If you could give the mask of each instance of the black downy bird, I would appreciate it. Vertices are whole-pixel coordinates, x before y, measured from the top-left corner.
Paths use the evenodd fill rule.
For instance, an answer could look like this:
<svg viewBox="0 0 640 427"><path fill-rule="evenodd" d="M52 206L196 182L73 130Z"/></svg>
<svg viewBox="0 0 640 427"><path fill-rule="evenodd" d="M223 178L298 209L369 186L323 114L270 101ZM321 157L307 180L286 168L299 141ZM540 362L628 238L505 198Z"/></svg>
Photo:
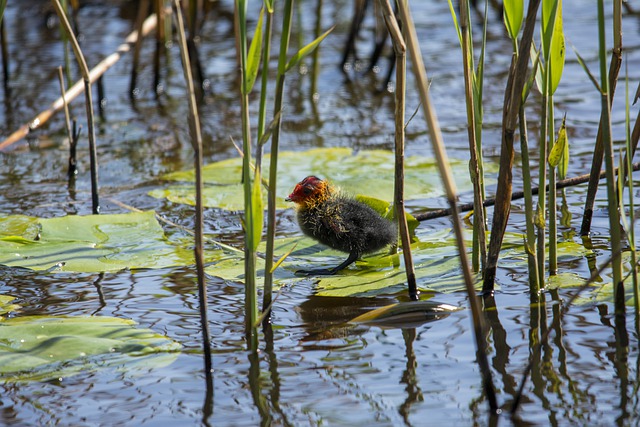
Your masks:
<svg viewBox="0 0 640 427"><path fill-rule="evenodd" d="M397 229L395 223L384 218L371 207L351 197L342 194L327 181L314 176L308 176L296 185L293 191L285 200L296 203L298 223L304 234L333 249L348 253L348 257L343 263L333 268L297 272L303 274L332 275L353 263L364 254L376 251L397 241Z"/></svg>

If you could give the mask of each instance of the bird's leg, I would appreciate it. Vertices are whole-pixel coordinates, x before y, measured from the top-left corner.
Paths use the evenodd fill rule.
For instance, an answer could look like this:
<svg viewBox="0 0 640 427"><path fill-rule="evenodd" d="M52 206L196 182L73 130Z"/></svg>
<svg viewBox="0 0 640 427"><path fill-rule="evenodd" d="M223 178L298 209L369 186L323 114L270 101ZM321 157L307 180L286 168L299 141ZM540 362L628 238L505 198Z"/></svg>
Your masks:
<svg viewBox="0 0 640 427"><path fill-rule="evenodd" d="M339 271L345 268L354 262L358 259L360 255L356 252L351 252L346 260L336 267L327 269L301 270L296 271L295 274L298 276L323 275L334 275Z"/></svg>

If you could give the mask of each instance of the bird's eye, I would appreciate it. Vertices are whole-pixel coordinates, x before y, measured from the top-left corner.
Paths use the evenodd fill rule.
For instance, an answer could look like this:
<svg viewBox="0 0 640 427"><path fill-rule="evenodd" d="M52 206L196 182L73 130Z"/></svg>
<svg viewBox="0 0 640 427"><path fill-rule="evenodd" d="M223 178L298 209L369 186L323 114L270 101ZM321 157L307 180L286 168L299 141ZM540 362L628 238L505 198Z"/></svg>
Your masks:
<svg viewBox="0 0 640 427"><path fill-rule="evenodd" d="M312 193L312 189L308 187L305 187L304 190L303 189L305 195L308 195Z"/></svg>

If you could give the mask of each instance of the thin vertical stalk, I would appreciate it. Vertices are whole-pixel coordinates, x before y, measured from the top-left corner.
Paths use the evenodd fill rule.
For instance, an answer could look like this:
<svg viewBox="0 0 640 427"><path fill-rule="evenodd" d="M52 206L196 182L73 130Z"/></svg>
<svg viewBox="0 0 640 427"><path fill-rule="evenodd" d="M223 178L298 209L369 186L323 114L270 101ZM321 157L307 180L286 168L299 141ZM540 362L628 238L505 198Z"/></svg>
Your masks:
<svg viewBox="0 0 640 427"><path fill-rule="evenodd" d="M266 116L267 110L266 106L268 82L269 82L269 66L271 51L271 43L273 20L273 8L266 7L266 17L265 34L263 39L262 56L262 62L261 83L259 107L258 122L258 130L257 137L258 141L261 141L266 131ZM256 167L261 167L262 147L260 144L257 148L256 157Z"/></svg>
<svg viewBox="0 0 640 427"><path fill-rule="evenodd" d="M0 0L0 48L2 56L3 83L4 84L5 92L7 92L9 79L9 57L7 39L6 28L4 18L4 10L6 6L6 0Z"/></svg>
<svg viewBox="0 0 640 427"><path fill-rule="evenodd" d="M536 232L534 222L534 216L531 175L529 155L528 137L526 117L524 107L524 100L520 107L519 122L521 149L521 157L523 180L523 189L525 205L526 233L525 249L527 253L529 277L530 295L538 300L540 287L537 264L537 257L535 240L536 238Z"/></svg>
<svg viewBox="0 0 640 427"><path fill-rule="evenodd" d="M458 252L465 284L469 298L475 337L478 362L483 379L483 386L492 414L497 414L498 406L491 372L486 353L485 328L478 298L476 294L465 247L461 221L458 215L457 194L439 126L428 90L427 78L414 23L408 9L408 3L402 0L398 4L399 14L403 23L406 27L407 46L412 58L413 70L423 108L429 134L448 201L452 211L452 220L457 242Z"/></svg>
<svg viewBox="0 0 640 427"><path fill-rule="evenodd" d="M632 144L629 113L630 109L629 100L629 79L627 70L625 81L625 132L626 152L624 158L624 172L619 179L622 179L622 183L627 182L628 187L629 207L628 235L627 240L631 250L631 266L637 266L637 250L635 238L635 219L634 186L633 180L631 176L632 164L632 159L635 148ZM640 313L640 291L638 288L638 272L637 268L633 267L631 272L634 298L634 305L636 316ZM621 215L625 214L621 204Z"/></svg>
<svg viewBox="0 0 640 427"><path fill-rule="evenodd" d="M549 192L548 190L549 199L549 275L557 275L557 192L556 188L557 174L556 167L549 165ZM547 119L548 117L547 134L547 151L552 143L553 145L555 131L554 122L554 112L553 95L549 94L548 98ZM546 163L547 157L540 161ZM540 257L544 259L545 256Z"/></svg>
<svg viewBox="0 0 640 427"><path fill-rule="evenodd" d="M281 130L281 115L285 86L285 78L287 59L287 54L291 31L291 26L293 15L293 0L286 0L285 3L278 64L278 77L276 87L274 109L275 124L272 137L270 156L268 202L267 229L267 239L263 304L263 311L267 311L271 305L273 284L273 274L271 270L273 266L276 220L276 208L277 172L279 145ZM267 322L270 316L265 316Z"/></svg>
<svg viewBox="0 0 640 427"><path fill-rule="evenodd" d="M320 49L315 49L312 56L312 72L310 88L311 98L313 104L315 105L315 99L314 97L317 92L317 83L318 77L320 73ZM316 25L314 31L314 37L317 38L322 34L322 16L323 0L317 0L316 14Z"/></svg>
<svg viewBox="0 0 640 427"><path fill-rule="evenodd" d="M487 257L487 264L484 271L483 292L489 292L493 291L499 255L510 211L512 187L512 169L514 154L513 143L518 117L522 103L522 94L526 80L530 56L530 52L540 0L530 0L526 17L525 24L517 58L513 58L508 77L504 100L503 113L502 136L501 155L495 206L490 240Z"/></svg>
<svg viewBox="0 0 640 427"><path fill-rule="evenodd" d="M545 272L546 234L545 230L546 226L546 198L547 196L545 192L539 192L537 205L535 222L537 230L538 275L540 287L544 287L545 283ZM546 188L548 143L547 142L547 109L548 105L544 88L541 103L540 123L539 154L538 188Z"/></svg>
<svg viewBox="0 0 640 427"><path fill-rule="evenodd" d="M612 263L615 307L617 316L623 316L625 312L624 291L622 276L620 219L619 215L614 167L613 148L611 129L609 82L607 71L606 56L605 18L603 0L598 0L598 17L599 51L601 85L602 131L607 189L609 222L611 238Z"/></svg>
<svg viewBox="0 0 640 427"><path fill-rule="evenodd" d="M77 40L73 32L64 10L58 0L54 0L53 4L59 17L62 26L71 41L72 47L82 75L85 89L85 102L87 117L90 154L91 183L92 193L92 209L94 214L98 214L100 210L98 191L98 171L97 152L95 136L94 119L93 105L90 72L83 55Z"/></svg>
<svg viewBox="0 0 640 427"><path fill-rule="evenodd" d="M599 176L601 172L604 152L603 137L603 126L606 124L601 116L592 161L591 172L591 176L588 187L580 233L581 236L588 236L590 232L594 206L599 182ZM614 43L611 60L609 68L609 88L610 92L609 97L610 106L613 101L619 73L622 61L622 15L621 8L622 0L613 0L613 37Z"/></svg>
<svg viewBox="0 0 640 427"><path fill-rule="evenodd" d="M389 0L379 0L385 22L393 43L396 60L395 66L396 70L395 105L395 164L394 197L395 216L397 220L402 246L403 257L405 264L405 270L407 278L409 298L415 301L419 299L419 292L417 287L414 264L411 252L410 239L404 205L404 164L405 122L406 68L406 47L403 35L399 27Z"/></svg>
<svg viewBox="0 0 640 427"><path fill-rule="evenodd" d="M481 185L482 181L480 174L477 137L480 130L476 128L476 107L474 103L474 91L472 78L473 74L471 34L469 18L469 6L468 1L461 1L459 5L463 63L465 86L465 95L467 114L470 161L470 171L473 184L474 198L473 238L472 266L475 272L480 271L480 265L484 266L486 262L486 239L485 218L483 204L483 193Z"/></svg>
<svg viewBox="0 0 640 427"><path fill-rule="evenodd" d="M203 199L203 181L202 177L203 157L203 147L198 109L196 104L195 91L188 52L187 43L184 31L184 26L180 3L180 0L174 0L175 18L185 80L187 87L189 111L189 126L191 133L192 145L195 152L194 158L196 198L195 221L195 243L194 252L197 274L200 315L203 343L205 374L207 388L213 390L213 372L211 356L211 347L207 313L207 296L204 266L204 255L203 244L204 238L203 227L204 210Z"/></svg>
<svg viewBox="0 0 640 427"><path fill-rule="evenodd" d="M249 113L249 97L244 84L247 67L247 61L246 0L237 0L236 4L235 23L236 37L240 62L241 113L242 121L243 154L242 178L244 193L244 205L245 219L244 223L245 233L245 330L248 349L255 351L257 347L257 332L255 326L257 317L256 260L256 252L254 248L253 234L254 224L252 200L252 180L250 163L251 159L251 139Z"/></svg>
<svg viewBox="0 0 640 427"><path fill-rule="evenodd" d="M142 43L142 37L137 37L133 50L132 67L129 90L129 95L132 100L135 99L135 91L137 83L138 67L140 54ZM138 6L138 14L136 18L136 30L138 34L141 34L145 18L149 12L149 4L150 0L141 0Z"/></svg>

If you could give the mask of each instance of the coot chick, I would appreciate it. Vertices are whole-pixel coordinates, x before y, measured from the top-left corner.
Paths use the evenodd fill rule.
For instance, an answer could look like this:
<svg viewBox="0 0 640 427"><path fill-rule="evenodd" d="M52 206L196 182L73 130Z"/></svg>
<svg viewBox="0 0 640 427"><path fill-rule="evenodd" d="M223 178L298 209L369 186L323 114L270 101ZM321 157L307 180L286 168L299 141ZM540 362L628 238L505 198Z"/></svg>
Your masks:
<svg viewBox="0 0 640 427"><path fill-rule="evenodd" d="M327 181L314 176L308 176L295 186L293 191L286 200L296 203L298 223L304 234L333 249L349 253L348 258L341 264L333 268L296 272L300 274L307 274L332 275L354 262L364 254L376 251L397 241L397 232L395 224L379 215L373 208L355 199L342 194Z"/></svg>

